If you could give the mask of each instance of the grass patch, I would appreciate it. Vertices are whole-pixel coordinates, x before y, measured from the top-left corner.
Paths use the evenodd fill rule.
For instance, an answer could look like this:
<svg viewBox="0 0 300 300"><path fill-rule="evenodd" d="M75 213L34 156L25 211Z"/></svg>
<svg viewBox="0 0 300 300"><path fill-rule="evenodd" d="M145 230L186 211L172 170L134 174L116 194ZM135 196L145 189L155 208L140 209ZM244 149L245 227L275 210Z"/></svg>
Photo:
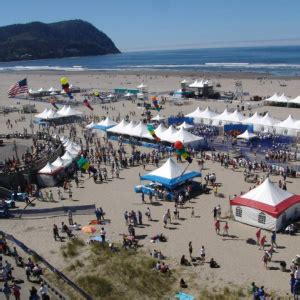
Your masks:
<svg viewBox="0 0 300 300"><path fill-rule="evenodd" d="M90 294L99 297L106 297L111 294L113 290L113 286L110 281L104 278L100 278L99 276L95 275L87 275L85 276L80 276L77 280L78 284Z"/></svg>
<svg viewBox="0 0 300 300"><path fill-rule="evenodd" d="M77 238L70 241L65 245L64 244L61 248L61 252L64 258L68 258L68 257L72 258L78 255L79 255L79 249L86 245L85 244L84 241L81 240Z"/></svg>

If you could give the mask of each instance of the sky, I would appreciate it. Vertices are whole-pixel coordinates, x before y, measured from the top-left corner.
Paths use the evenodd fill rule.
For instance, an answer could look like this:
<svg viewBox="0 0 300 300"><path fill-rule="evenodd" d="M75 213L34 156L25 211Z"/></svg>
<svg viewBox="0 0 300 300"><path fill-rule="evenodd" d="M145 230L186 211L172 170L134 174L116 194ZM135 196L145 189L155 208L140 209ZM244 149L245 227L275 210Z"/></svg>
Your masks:
<svg viewBox="0 0 300 300"><path fill-rule="evenodd" d="M300 16L300 0L151 0L49 0L1 0L0 26L18 23L26 23L34 21L41 21L47 23L72 19L81 19L91 23L110 37L121 51L135 51L169 49L188 48L271 45L300 45Z"/></svg>

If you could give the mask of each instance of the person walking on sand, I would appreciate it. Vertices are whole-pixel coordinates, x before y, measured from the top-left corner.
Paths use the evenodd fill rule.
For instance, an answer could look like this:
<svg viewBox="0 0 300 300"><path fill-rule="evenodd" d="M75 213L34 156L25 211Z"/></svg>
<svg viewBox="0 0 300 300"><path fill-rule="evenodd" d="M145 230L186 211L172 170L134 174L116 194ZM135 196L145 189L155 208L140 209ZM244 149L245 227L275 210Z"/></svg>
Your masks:
<svg viewBox="0 0 300 300"><path fill-rule="evenodd" d="M52 190L50 190L49 193L49 200L52 202L54 202L54 199Z"/></svg>
<svg viewBox="0 0 300 300"><path fill-rule="evenodd" d="M145 215L148 217L148 221L152 221L151 212L149 207L147 207Z"/></svg>
<svg viewBox="0 0 300 300"><path fill-rule="evenodd" d="M221 215L221 208L220 203L217 207L217 216L220 221Z"/></svg>
<svg viewBox="0 0 300 300"><path fill-rule="evenodd" d="M192 258L193 249L192 242L190 241L188 246L190 258Z"/></svg>
<svg viewBox="0 0 300 300"><path fill-rule="evenodd" d="M276 242L276 231L273 231L271 237L271 244L273 248L275 244L275 246L276 248L274 249L278 248L278 246Z"/></svg>
<svg viewBox="0 0 300 300"><path fill-rule="evenodd" d="M269 255L267 251L265 251L264 256L263 254L262 260L264 264L264 266L267 270L268 268L268 266L267 266L269 259Z"/></svg>
<svg viewBox="0 0 300 300"><path fill-rule="evenodd" d="M215 222L215 230L217 235L219 235L220 231L220 222L221 221L217 220Z"/></svg>
<svg viewBox="0 0 300 300"><path fill-rule="evenodd" d="M213 215L215 221L217 218L217 207L214 207L213 210Z"/></svg>
<svg viewBox="0 0 300 300"><path fill-rule="evenodd" d="M194 207L192 207L191 214L191 218L194 218Z"/></svg>
<svg viewBox="0 0 300 300"><path fill-rule="evenodd" d="M164 228L168 228L167 227L168 216L166 212L163 216L163 217Z"/></svg>
<svg viewBox="0 0 300 300"><path fill-rule="evenodd" d="M228 232L229 228L228 222L226 221L224 226L223 229L223 236L228 236Z"/></svg>
<svg viewBox="0 0 300 300"><path fill-rule="evenodd" d="M256 231L256 235L257 245L261 244L260 243L261 229L260 228Z"/></svg>
<svg viewBox="0 0 300 300"><path fill-rule="evenodd" d="M68 191L69 196L69 200L72 200L72 191L70 187Z"/></svg>
<svg viewBox="0 0 300 300"><path fill-rule="evenodd" d="M260 242L260 246L259 250L263 249L263 251L265 246L266 240L266 235L265 235L261 238Z"/></svg>
<svg viewBox="0 0 300 300"><path fill-rule="evenodd" d="M54 224L53 227L53 236L55 241L57 241L57 238L61 240L61 237L60 237L58 228L56 224Z"/></svg>
<svg viewBox="0 0 300 300"><path fill-rule="evenodd" d="M74 222L73 221L73 217L72 212L70 209L68 212L68 217L69 225L72 226Z"/></svg>

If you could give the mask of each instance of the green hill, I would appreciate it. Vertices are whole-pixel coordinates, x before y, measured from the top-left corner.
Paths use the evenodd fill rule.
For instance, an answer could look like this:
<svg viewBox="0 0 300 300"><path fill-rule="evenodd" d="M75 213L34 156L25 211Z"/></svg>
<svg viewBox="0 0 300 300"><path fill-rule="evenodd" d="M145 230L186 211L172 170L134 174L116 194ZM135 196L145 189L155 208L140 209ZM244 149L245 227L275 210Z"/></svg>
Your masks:
<svg viewBox="0 0 300 300"><path fill-rule="evenodd" d="M10 61L56 58L96 55L116 54L120 52L110 38L105 34L89 23L81 20L71 20L48 24L38 22L34 22L26 24L18 24L0 27L0 61Z"/></svg>

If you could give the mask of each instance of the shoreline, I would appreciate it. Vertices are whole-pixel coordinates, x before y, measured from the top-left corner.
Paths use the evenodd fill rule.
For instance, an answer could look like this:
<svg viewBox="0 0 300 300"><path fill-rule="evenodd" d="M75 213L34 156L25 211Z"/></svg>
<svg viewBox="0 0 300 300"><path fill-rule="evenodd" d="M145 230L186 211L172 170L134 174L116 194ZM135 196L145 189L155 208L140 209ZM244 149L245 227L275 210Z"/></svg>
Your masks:
<svg viewBox="0 0 300 300"><path fill-rule="evenodd" d="M156 76L188 77L207 78L232 79L263 79L286 80L296 80L300 79L300 75L286 75L286 76L267 73L243 72L222 72L194 71L172 70L130 70L71 70L42 70L44 69L36 70L0 70L0 74L23 74L30 73L28 74L51 75L59 74L88 75L124 75L147 76L151 75Z"/></svg>

